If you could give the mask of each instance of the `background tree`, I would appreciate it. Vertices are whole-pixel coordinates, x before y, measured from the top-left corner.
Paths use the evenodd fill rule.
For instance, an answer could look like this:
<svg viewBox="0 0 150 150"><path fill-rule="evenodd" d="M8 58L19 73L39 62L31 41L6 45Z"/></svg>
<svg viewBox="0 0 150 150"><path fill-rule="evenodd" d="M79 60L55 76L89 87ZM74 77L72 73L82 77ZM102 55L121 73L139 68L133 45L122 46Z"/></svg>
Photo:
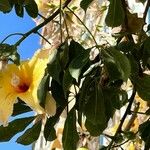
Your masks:
<svg viewBox="0 0 150 150"><path fill-rule="evenodd" d="M22 36L17 42L12 45L5 43L6 39L17 34L10 34L0 44L1 71L2 81L8 81L0 83L2 88L0 92L1 96L0 113L0 121L6 124L7 119L12 113L4 110L6 98L3 99L3 93L7 93L10 89L4 88L8 85L9 81L7 70L16 68L22 68L24 75L29 71L29 76L13 76L11 83L15 89L15 96L20 100L15 105L12 101L13 111L12 115L15 116L33 110L37 112L37 116L18 119L11 121L6 127L0 126L0 141L8 141L16 134L21 131L26 130L17 140L18 143L26 145L31 144L36 141L41 133L46 141L50 141L48 146L63 148L66 150L75 150L80 147L92 149L149 149L150 145L149 141L150 135L149 131L150 125L149 117L150 83L149 66L150 50L149 25L145 22L150 4L150 0L139 0L144 10L141 19L138 13L134 13L127 0L110 0L106 1L90 0L44 0L29 0L2 0L0 3L0 10L4 13L8 13L14 8L17 16L24 17L25 10L31 18L36 18L37 26L25 33L18 34ZM17 50L21 43L32 34L38 34L41 38L42 50L36 53L29 62L29 67L21 61ZM58 139L59 127L61 120L65 121L62 133L62 139ZM18 77L29 79L29 83L18 84ZM27 92L35 92L31 100L28 95L22 96ZM36 83L37 86L31 86L36 80L37 74L41 75ZM101 146L98 140L99 136L105 140ZM25 128L34 121L31 128L25 130ZM10 61L17 65L13 68L11 67ZM42 62L44 67L37 67ZM42 32L38 31L42 28ZM57 108L55 113L55 106Z"/></svg>

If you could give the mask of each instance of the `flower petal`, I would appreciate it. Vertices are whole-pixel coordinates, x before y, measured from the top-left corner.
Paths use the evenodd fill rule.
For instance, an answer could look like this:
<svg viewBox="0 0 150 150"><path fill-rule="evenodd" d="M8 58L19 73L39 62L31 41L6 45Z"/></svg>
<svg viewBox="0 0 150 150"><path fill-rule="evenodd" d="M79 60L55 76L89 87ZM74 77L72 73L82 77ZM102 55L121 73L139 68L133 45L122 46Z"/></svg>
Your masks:
<svg viewBox="0 0 150 150"><path fill-rule="evenodd" d="M4 126L5 125L9 122L8 121L9 117L12 115L13 111L13 106L16 101L16 96L12 94L14 93L7 93L9 92L2 90L4 89L0 89L0 98L1 96L0 101L0 122L2 122Z"/></svg>
<svg viewBox="0 0 150 150"><path fill-rule="evenodd" d="M56 103L54 99L50 93L48 91L47 93L45 106L45 110L49 117L50 116L54 116L56 113Z"/></svg>

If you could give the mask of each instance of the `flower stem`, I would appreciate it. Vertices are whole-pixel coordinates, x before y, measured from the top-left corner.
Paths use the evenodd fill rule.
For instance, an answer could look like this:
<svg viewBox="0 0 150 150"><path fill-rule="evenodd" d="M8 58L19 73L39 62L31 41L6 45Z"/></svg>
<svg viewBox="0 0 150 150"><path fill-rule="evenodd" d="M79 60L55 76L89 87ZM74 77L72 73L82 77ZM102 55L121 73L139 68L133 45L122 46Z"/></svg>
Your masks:
<svg viewBox="0 0 150 150"><path fill-rule="evenodd" d="M51 45L51 43L41 34L37 31L36 33L48 43Z"/></svg>

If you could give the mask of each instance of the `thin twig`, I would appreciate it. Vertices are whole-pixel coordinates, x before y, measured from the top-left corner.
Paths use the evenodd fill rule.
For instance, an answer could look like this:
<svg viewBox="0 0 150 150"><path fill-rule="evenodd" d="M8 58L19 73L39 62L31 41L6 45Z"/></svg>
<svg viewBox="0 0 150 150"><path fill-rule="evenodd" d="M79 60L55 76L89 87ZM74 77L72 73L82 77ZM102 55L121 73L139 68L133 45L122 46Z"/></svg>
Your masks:
<svg viewBox="0 0 150 150"><path fill-rule="evenodd" d="M48 43L51 45L51 43L41 34L37 31L36 33Z"/></svg>
<svg viewBox="0 0 150 150"><path fill-rule="evenodd" d="M42 15L38 13L38 17L39 15L42 19L46 20L47 18Z"/></svg>
<svg viewBox="0 0 150 150"><path fill-rule="evenodd" d="M60 0L60 4L59 9L60 9L60 13L59 17L61 18L59 18L60 24L60 38L61 44L63 40L62 39L62 33L63 35L62 30L62 0Z"/></svg>
<svg viewBox="0 0 150 150"><path fill-rule="evenodd" d="M127 143L128 141L129 143L129 139L120 144L116 145L111 148L114 148L119 147Z"/></svg>
<svg viewBox="0 0 150 150"><path fill-rule="evenodd" d="M88 28L78 16L78 15L75 14L74 11L73 11L67 6L66 8L78 19L85 28L89 33L93 39L93 40L98 47L98 43L97 43L95 38L91 32Z"/></svg>
<svg viewBox="0 0 150 150"><path fill-rule="evenodd" d="M1 44L5 42L9 37L17 35L24 36L24 34L20 33L14 33L12 34L11 34L6 37L2 40Z"/></svg>
<svg viewBox="0 0 150 150"><path fill-rule="evenodd" d="M69 32L66 20L63 12L63 17L66 30L67 34L67 39L70 38Z"/></svg>
<svg viewBox="0 0 150 150"><path fill-rule="evenodd" d="M133 113L134 112L131 117L124 130L125 131L129 131L132 125L137 117L137 113L139 109L140 103L136 103L138 104L135 106ZM130 111L131 113L131 110Z"/></svg>
<svg viewBox="0 0 150 150"><path fill-rule="evenodd" d="M57 9L54 13L45 20L40 24L37 26L33 28L29 31L24 34L22 38L18 40L15 44L15 46L19 46L21 43L23 41L30 35L33 33L35 33L41 28L47 24L52 20L60 13L60 9ZM67 6L72 0L66 0L66 1L62 7L64 10L65 6L66 8Z"/></svg>

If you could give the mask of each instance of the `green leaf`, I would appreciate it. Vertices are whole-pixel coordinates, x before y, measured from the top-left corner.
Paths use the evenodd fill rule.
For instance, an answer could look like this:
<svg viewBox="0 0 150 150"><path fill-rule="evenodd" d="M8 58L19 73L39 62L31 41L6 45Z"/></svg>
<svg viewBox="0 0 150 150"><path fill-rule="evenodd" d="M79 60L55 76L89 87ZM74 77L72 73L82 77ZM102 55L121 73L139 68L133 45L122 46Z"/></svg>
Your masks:
<svg viewBox="0 0 150 150"><path fill-rule="evenodd" d="M49 87L49 78L50 80L49 74L48 74L44 76L41 81L38 88L37 93L38 98L40 106L41 105L44 109L45 107L46 97Z"/></svg>
<svg viewBox="0 0 150 150"><path fill-rule="evenodd" d="M150 137L150 132L147 131L150 131L150 120L145 121L147 122L142 123L139 127L139 133L142 139L145 143L145 150L148 150L150 147L150 139L149 141Z"/></svg>
<svg viewBox="0 0 150 150"><path fill-rule="evenodd" d="M89 131L91 136L99 136L104 130L107 126L107 123L103 122L100 124L94 124L90 121L87 119L86 118L85 126L88 131Z"/></svg>
<svg viewBox="0 0 150 150"><path fill-rule="evenodd" d="M102 52L104 60L104 64L106 67L107 71L109 75L110 81L111 82L118 80L120 80L127 81L127 80L129 77L131 72L131 68L128 58L123 54L112 47L103 51Z"/></svg>
<svg viewBox="0 0 150 150"><path fill-rule="evenodd" d="M16 4L15 5L15 11L17 15L17 16L22 17L24 16L24 9L22 5Z"/></svg>
<svg viewBox="0 0 150 150"><path fill-rule="evenodd" d="M122 90L119 89L121 88L108 87L107 88L103 88L103 93L105 98L105 102L108 101L112 101L110 102L113 108L118 109L118 110L128 102L128 96L126 91ZM109 108L110 111L110 107L107 108ZM110 105L109 103L108 107L109 105ZM107 112L106 114L108 114ZM111 116L112 118L112 115Z"/></svg>
<svg viewBox="0 0 150 150"><path fill-rule="evenodd" d="M63 81L63 88L65 96L66 99L67 97L68 93L69 95L69 90L72 84L73 80L72 75L71 77L70 73L68 69L64 72Z"/></svg>
<svg viewBox="0 0 150 150"><path fill-rule="evenodd" d="M42 122L40 121L38 122L31 127L32 128L27 129L23 135L18 138L16 142L24 145L28 145L31 144L38 139L41 129Z"/></svg>
<svg viewBox="0 0 150 150"><path fill-rule="evenodd" d="M57 104L63 107L64 105L65 107L67 103L67 99L66 101L64 93L63 88L57 81L53 80L52 79L51 86L51 90L53 98L56 100Z"/></svg>
<svg viewBox="0 0 150 150"><path fill-rule="evenodd" d="M114 114L115 110L113 104L114 103L113 99L114 101L113 96L115 96L111 93L110 92L109 90L105 88L104 90L104 88L102 89L104 100L105 105L104 103L105 111L106 122L108 122L110 118L112 118Z"/></svg>
<svg viewBox="0 0 150 150"><path fill-rule="evenodd" d="M68 113L68 114L67 118L65 122L63 133L62 141L63 145L63 148L66 150L76 150L77 146L77 141L78 143L79 138L76 127L76 112L74 108Z"/></svg>
<svg viewBox="0 0 150 150"><path fill-rule="evenodd" d="M31 111L32 111L32 109L24 103L20 101L18 103L14 104L14 108L12 116L21 115L19 114L25 113Z"/></svg>
<svg viewBox="0 0 150 150"><path fill-rule="evenodd" d="M55 80L59 83L60 83L60 79L61 67L59 60L58 56L59 58L59 54L58 53L54 61L49 63L48 64L47 66L49 75Z"/></svg>
<svg viewBox="0 0 150 150"><path fill-rule="evenodd" d="M90 94L88 95L87 99L87 102L85 106L85 111L84 113L87 119L91 122L96 125L98 124L102 124L106 122L105 109L105 104L103 95L102 90L99 84L98 85L98 81L92 81L94 82L90 83L90 87L87 87L87 90L89 89L90 91L86 91Z"/></svg>
<svg viewBox="0 0 150 150"><path fill-rule="evenodd" d="M26 6L25 4L25 8L27 12L30 17L35 18L38 16L38 7L35 1L33 0L32 0L28 3L27 4Z"/></svg>
<svg viewBox="0 0 150 150"><path fill-rule="evenodd" d="M46 123L45 125L44 132L44 136L47 142L48 141L53 141L56 137L56 135L54 127L57 122L58 122L59 118L63 111L63 108L59 107L58 108L56 112L55 116L49 118Z"/></svg>
<svg viewBox="0 0 150 150"><path fill-rule="evenodd" d="M144 74L143 73L143 77L138 77L131 79L133 80L135 85L136 85L136 89L138 94L143 100L150 101L150 75Z"/></svg>
<svg viewBox="0 0 150 150"><path fill-rule="evenodd" d="M131 76L130 74L131 78L135 79L134 78L138 76L139 76L139 67L138 63L132 55L128 55L130 56L128 57L130 62L131 68Z"/></svg>
<svg viewBox="0 0 150 150"><path fill-rule="evenodd" d="M27 118L23 118L17 119L9 123L7 127L0 126L0 141L2 142L9 141L13 136L22 131L36 118L34 117L25 117Z"/></svg>
<svg viewBox="0 0 150 150"><path fill-rule="evenodd" d="M9 12L9 10L10 12L12 8L11 5L10 5L8 0L1 0L0 3L0 11L4 12L5 13Z"/></svg>
<svg viewBox="0 0 150 150"><path fill-rule="evenodd" d="M77 82L80 75L82 69L86 64L89 60L89 54L90 50L88 50L90 49L86 50L81 53L76 57L73 59L69 66L69 71L72 77L76 79Z"/></svg>
<svg viewBox="0 0 150 150"><path fill-rule="evenodd" d="M110 3L107 15L105 21L107 26L114 27L120 26L124 21L124 17L125 17L123 8L121 0L110 0Z"/></svg>
<svg viewBox="0 0 150 150"><path fill-rule="evenodd" d="M60 45L58 49L58 51L60 55L60 64L63 69L66 70L67 66L68 66L69 58L69 50L68 41L66 41Z"/></svg>
<svg viewBox="0 0 150 150"><path fill-rule="evenodd" d="M71 61L82 53L84 53L85 49L77 42L73 40L70 42L69 49L69 62L71 62Z"/></svg>
<svg viewBox="0 0 150 150"><path fill-rule="evenodd" d="M92 2L94 0L82 0L80 3L80 7L86 12L87 9Z"/></svg>
<svg viewBox="0 0 150 150"><path fill-rule="evenodd" d="M79 97L79 110L82 114L85 110L85 105L87 102L87 98L86 98L89 93L90 95L90 92L89 91L91 82L93 82L93 79L91 77L87 76L83 82L82 86L80 90Z"/></svg>
<svg viewBox="0 0 150 150"><path fill-rule="evenodd" d="M144 41L143 45L143 49L141 49L142 53L142 56L143 66L148 66L146 65L150 66L150 61L149 63L150 57L150 37L149 37Z"/></svg>

